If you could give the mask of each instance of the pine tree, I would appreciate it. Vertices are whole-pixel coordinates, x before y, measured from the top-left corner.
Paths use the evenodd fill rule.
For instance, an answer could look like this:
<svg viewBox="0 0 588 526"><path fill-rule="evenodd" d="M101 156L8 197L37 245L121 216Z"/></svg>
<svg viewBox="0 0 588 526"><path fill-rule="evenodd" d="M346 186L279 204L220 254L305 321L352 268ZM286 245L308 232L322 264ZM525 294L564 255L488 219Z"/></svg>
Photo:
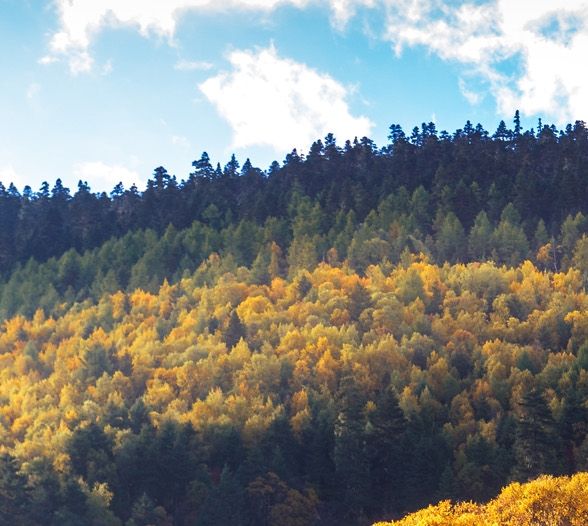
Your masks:
<svg viewBox="0 0 588 526"><path fill-rule="evenodd" d="M536 477L541 474L555 474L557 470L559 461L557 457L559 452L557 437L555 433L555 422L551 410L541 392L537 389L533 389L523 394L518 404L519 414L516 424L516 436L514 446L516 464L513 468L513 478L522 482Z"/></svg>
<svg viewBox="0 0 588 526"><path fill-rule="evenodd" d="M400 511L403 505L400 499L400 491L405 475L405 460L402 454L401 444L406 430L407 422L404 413L400 407L397 397L393 389L389 388L380 395L376 402L376 408L370 419L373 428L368 440L368 446L370 461L370 475L372 487L371 491L374 497L385 512Z"/></svg>
<svg viewBox="0 0 588 526"><path fill-rule="evenodd" d="M223 334L223 340L226 344L229 350L233 347L239 342L241 338L245 338L246 334L246 330L237 313L235 309L231 313L227 326Z"/></svg>
<svg viewBox="0 0 588 526"><path fill-rule="evenodd" d="M241 526L248 523L247 518L247 512L245 506L245 492L238 479L226 465L223 469L218 485L213 485L208 494L201 511L200 516L197 522L197 526L215 526L219 525L228 526Z"/></svg>
<svg viewBox="0 0 588 526"><path fill-rule="evenodd" d="M339 413L335 425L335 443L334 456L337 478L345 515L350 518L357 518L363 516L373 504L370 500L371 496L369 491L370 481L370 466L365 433L366 419L364 413L365 401L353 377L342 377L338 400Z"/></svg>
<svg viewBox="0 0 588 526"><path fill-rule="evenodd" d="M26 483L26 478L19 473L16 461L13 457L6 453L0 455L0 524L26 524L27 508L29 501L28 489Z"/></svg>

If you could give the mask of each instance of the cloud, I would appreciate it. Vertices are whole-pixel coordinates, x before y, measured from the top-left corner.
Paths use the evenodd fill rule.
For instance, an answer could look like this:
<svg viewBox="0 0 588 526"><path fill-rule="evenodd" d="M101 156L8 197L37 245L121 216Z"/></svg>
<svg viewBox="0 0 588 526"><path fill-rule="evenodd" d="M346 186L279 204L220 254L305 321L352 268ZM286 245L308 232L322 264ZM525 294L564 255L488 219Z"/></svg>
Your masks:
<svg viewBox="0 0 588 526"><path fill-rule="evenodd" d="M458 85L461 93L471 105L478 105L484 98L483 94L478 91L475 91L469 88L468 87L466 82L463 78L459 78Z"/></svg>
<svg viewBox="0 0 588 526"><path fill-rule="evenodd" d="M302 9L311 4L325 4L318 0L170 0L163 1L151 0L54 0L59 19L59 27L50 40L50 54L38 60L43 64L50 64L62 57L66 57L73 75L91 71L94 63L89 51L92 40L105 28L133 27L144 37L155 36L166 40L172 45L178 18L187 11L233 13L237 10L246 10L268 13L283 5L288 5ZM332 24L342 28L355 13L357 7L362 6L373 7L377 0L329 0L326 4L332 9ZM183 65L196 64L202 65L206 63L187 63Z"/></svg>
<svg viewBox="0 0 588 526"><path fill-rule="evenodd" d="M387 1L387 28L384 37L391 42L397 54L401 54L404 47L422 46L445 60L463 65L468 76L474 74L486 82L492 95L496 98L498 111L503 114L512 114L518 108L525 114L545 113L561 122L571 119L588 118L588 71L580 66L588 50L588 0L570 0L560 3L544 0L495 0L482 2L462 1L450 3L439 0L420 2L412 0ZM478 101L479 94L466 89L464 84L459 87L466 98L474 104Z"/></svg>
<svg viewBox="0 0 588 526"><path fill-rule="evenodd" d="M333 14L332 19L334 25L340 29L343 29L351 18L356 14L356 9L359 7L366 7L371 8L375 7L377 3L376 0L330 0L330 4Z"/></svg>
<svg viewBox="0 0 588 526"><path fill-rule="evenodd" d="M88 72L92 69L93 61L89 53L89 48L92 40L104 27L135 27L144 38L153 35L166 39L172 45L178 17L184 12L190 10L213 11L228 11L232 8L238 8L270 11L281 3L288 3L302 8L309 0L232 0L220 2L213 0L168 0L164 2L156 0L55 0L54 4L58 12L60 25L50 41L50 54L40 59L41 63L48 64L60 57L67 57L72 75Z"/></svg>
<svg viewBox="0 0 588 526"><path fill-rule="evenodd" d="M9 164L4 166L0 166L0 181L7 189L9 186L11 182L18 188L23 189L25 185L25 178L18 174L11 164Z"/></svg>
<svg viewBox="0 0 588 526"><path fill-rule="evenodd" d="M186 149L191 148L191 144L189 140L186 137L182 136L173 135L171 141L172 139L172 144Z"/></svg>
<svg viewBox="0 0 588 526"><path fill-rule="evenodd" d="M211 63L203 61L196 61L180 60L174 65L174 69L182 71L204 70L208 70L212 69L213 65Z"/></svg>
<svg viewBox="0 0 588 526"><path fill-rule="evenodd" d="M128 190L134 183L140 190L146 188L146 182L141 179L136 171L127 168L120 165L109 165L99 162L89 162L77 163L74 167L73 173L76 178L83 181L90 180L96 187L100 187L94 191L108 191L113 189L120 181Z"/></svg>
<svg viewBox="0 0 588 526"><path fill-rule="evenodd" d="M338 28L344 27L360 8L380 10L385 29L378 37L390 42L398 56L407 47L420 47L461 68L461 75L471 79L475 74L497 103L499 113L511 113L518 108L525 114L545 114L562 122L571 118L588 118L588 69L581 67L588 48L588 0L568 0L561 2L546 0L403 0L186 0L53 0L59 15L59 26L51 39L49 54L38 61L44 65L65 58L73 75L88 72L94 68L90 45L104 28L132 27L145 37L155 36L173 45L177 22L185 12L194 11L203 15L212 12L233 13L238 10L257 11L264 15L286 4L302 10L311 5L322 5L330 9L332 24ZM176 64L177 69L207 69L208 63L181 61ZM462 89L465 98L474 102L485 93Z"/></svg>
<svg viewBox="0 0 588 526"><path fill-rule="evenodd" d="M104 76L109 75L113 70L112 60L108 60L104 66L102 68L101 74Z"/></svg>
<svg viewBox="0 0 588 526"><path fill-rule="evenodd" d="M58 57L47 55L38 59L38 63L44 65L48 65L59 61Z"/></svg>
<svg viewBox="0 0 588 526"><path fill-rule="evenodd" d="M274 46L254 52L234 51L229 58L234 70L230 73L222 73L203 82L199 87L204 94L217 108L219 112L229 123L233 130L233 148L241 148L253 145L268 145L280 152L289 152L294 144L298 148L307 149L313 141L331 132L343 140L368 135L373 124L365 117L353 117L345 100L349 93L348 89L327 75L319 73L303 64L278 57Z"/></svg>
<svg viewBox="0 0 588 526"><path fill-rule="evenodd" d="M40 93L41 89L41 85L37 83L31 83L27 88L26 93L26 97L28 100L32 100L36 98L36 96Z"/></svg>

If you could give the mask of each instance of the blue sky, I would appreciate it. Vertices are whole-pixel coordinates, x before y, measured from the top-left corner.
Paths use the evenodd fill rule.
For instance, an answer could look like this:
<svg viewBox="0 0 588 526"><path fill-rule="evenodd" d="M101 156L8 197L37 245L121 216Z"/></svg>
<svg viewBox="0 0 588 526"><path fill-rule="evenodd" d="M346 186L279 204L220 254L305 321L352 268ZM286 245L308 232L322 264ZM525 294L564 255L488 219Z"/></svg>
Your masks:
<svg viewBox="0 0 588 526"><path fill-rule="evenodd" d="M52 186L58 177L75 193L78 180L87 181L93 191L110 191L120 181L128 189L134 182L141 190L156 167L162 165L180 180L189 177L192 162L205 151L224 167L233 151L242 165L248 156L254 165L266 170L274 159L281 162L294 147L305 154L313 141L333 132L339 144L366 135L384 147L390 124L399 123L407 132L423 122L435 121L438 129L453 132L470 120L493 132L502 118L510 124L516 108L520 110L525 129L535 126L539 117L562 128L568 122L588 119L588 73L584 63L588 50L588 0L559 2L540 0L483 0L442 2L431 0L0 0L0 181L38 190L44 180Z"/></svg>

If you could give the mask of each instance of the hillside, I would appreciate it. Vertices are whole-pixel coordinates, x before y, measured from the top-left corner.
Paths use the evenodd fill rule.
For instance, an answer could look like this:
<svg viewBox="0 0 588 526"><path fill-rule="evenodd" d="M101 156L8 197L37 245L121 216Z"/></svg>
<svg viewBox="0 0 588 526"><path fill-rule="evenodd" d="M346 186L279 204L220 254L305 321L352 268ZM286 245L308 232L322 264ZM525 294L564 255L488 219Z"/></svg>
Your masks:
<svg viewBox="0 0 588 526"><path fill-rule="evenodd" d="M425 125L408 137L392 125L390 145L378 151L368 138L340 149L331 137L316 143L307 156L293 155L266 174L246 163L240 173L235 159L215 171L203 155L189 179L180 183L158 168L145 193L118 188L109 196L92 194L83 182L73 198L66 189L19 194L13 188L0 194L2 220L0 305L0 524L167 526L174 525L293 525L328 524L355 525L396 518L441 500L486 503L513 481L524 482L542 475L568 476L588 469L588 221L581 181L588 152L588 133L580 122L560 132L546 125L538 133L500 126L494 136L470 125L450 136ZM482 513L483 507L444 504L430 513Z"/></svg>
<svg viewBox="0 0 588 526"><path fill-rule="evenodd" d="M60 525L69 514L102 523L110 512L124 522L154 510L178 524L219 524L218 513L227 513L239 524L256 523L289 524L265 514L276 509L295 520L314 515L318 505L322 516L350 524L423 506L440 497L481 500L494 496L510 479L523 480L543 473L562 474L586 469L588 376L588 299L578 270L555 274L538 270L528 262L514 270L488 263L438 267L416 256L393 266L371 266L362 278L347 268L322 264L291 279L274 277L269 285L256 285L245 267L228 272L222 260L213 255L193 274L174 285L164 284L155 294L144 292L106 294L98 303L75 304L56 317L48 317L39 309L30 320L20 315L5 322L0 337L2 373L0 387L4 491L16 492L10 513L19 502L24 517L52 514Z"/></svg>

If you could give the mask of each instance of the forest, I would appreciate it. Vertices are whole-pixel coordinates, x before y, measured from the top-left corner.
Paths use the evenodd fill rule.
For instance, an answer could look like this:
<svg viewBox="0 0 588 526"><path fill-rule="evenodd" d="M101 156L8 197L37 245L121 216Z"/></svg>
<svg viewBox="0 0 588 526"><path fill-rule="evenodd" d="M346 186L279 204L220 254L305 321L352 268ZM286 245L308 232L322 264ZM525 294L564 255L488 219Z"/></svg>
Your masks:
<svg viewBox="0 0 588 526"><path fill-rule="evenodd" d="M564 509L588 468L588 130L580 120L562 130L538 122L537 130L522 131L517 112L511 129L502 121L493 135L469 122L451 135L425 123L407 136L397 124L390 127L389 144L379 149L367 137L338 146L332 134L314 143L306 156L294 151L266 172L233 157L223 169L203 153L186 180L179 181L159 166L143 192L118 186L109 194L95 193L82 181L74 195L58 181L37 191L0 188L0 524L154 526L213 525L363 525L381 521L408 524L470 524L505 516L515 499L539 513L530 496L543 492ZM569 524L586 523L588 510L575 507Z"/></svg>

